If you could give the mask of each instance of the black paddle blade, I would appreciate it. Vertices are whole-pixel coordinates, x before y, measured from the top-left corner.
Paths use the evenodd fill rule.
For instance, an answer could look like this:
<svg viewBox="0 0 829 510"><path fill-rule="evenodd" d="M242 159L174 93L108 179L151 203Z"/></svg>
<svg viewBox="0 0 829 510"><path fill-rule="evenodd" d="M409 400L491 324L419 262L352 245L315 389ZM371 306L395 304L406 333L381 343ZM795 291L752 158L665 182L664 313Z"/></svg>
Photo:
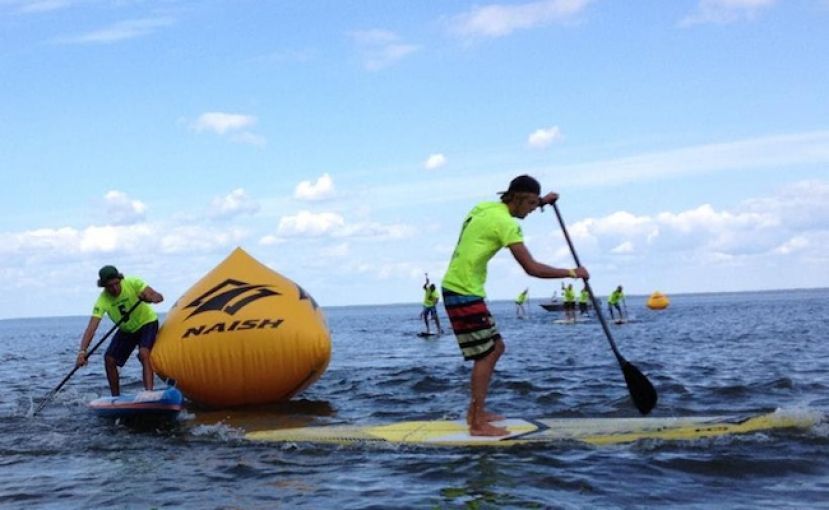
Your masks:
<svg viewBox="0 0 829 510"><path fill-rule="evenodd" d="M626 360L622 365L622 369L626 383L633 401L639 412L643 415L648 415L656 405L658 397L655 389L646 376L637 368Z"/></svg>

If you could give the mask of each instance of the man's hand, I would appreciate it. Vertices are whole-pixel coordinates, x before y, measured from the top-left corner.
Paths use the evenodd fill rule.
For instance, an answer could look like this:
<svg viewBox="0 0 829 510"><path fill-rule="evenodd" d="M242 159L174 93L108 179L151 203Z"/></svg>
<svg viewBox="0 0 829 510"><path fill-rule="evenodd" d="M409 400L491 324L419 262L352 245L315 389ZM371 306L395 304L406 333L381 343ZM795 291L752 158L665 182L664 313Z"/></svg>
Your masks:
<svg viewBox="0 0 829 510"><path fill-rule="evenodd" d="M579 268L575 268L575 272L578 278L586 280L589 279L589 273L586 268L582 267L577 267Z"/></svg>
<svg viewBox="0 0 829 510"><path fill-rule="evenodd" d="M139 299L145 302L157 304L163 302L163 296L152 288L148 286L138 295Z"/></svg>
<svg viewBox="0 0 829 510"><path fill-rule="evenodd" d="M76 367L86 366L87 362L87 354L86 350L81 350L83 351L79 351L76 361Z"/></svg>
<svg viewBox="0 0 829 510"><path fill-rule="evenodd" d="M560 197L556 192L551 192L539 198L539 206L552 205Z"/></svg>

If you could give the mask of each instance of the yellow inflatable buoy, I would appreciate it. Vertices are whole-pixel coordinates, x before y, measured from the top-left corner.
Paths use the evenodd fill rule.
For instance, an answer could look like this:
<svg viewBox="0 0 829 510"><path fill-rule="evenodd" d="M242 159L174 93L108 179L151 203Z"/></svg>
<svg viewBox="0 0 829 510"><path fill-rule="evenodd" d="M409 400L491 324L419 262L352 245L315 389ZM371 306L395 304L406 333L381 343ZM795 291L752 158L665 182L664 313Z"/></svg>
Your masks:
<svg viewBox="0 0 829 510"><path fill-rule="evenodd" d="M646 303L647 307L653 310L661 310L667 308L670 302L667 296L655 290L649 297Z"/></svg>
<svg viewBox="0 0 829 510"><path fill-rule="evenodd" d="M287 400L316 381L326 369L331 355L331 341L324 317L313 298L298 285L254 259L241 248L236 248L226 259L194 285L173 305L164 322L151 353L152 364L160 375L174 379L182 393L195 402L210 406L231 406L269 403Z"/></svg>

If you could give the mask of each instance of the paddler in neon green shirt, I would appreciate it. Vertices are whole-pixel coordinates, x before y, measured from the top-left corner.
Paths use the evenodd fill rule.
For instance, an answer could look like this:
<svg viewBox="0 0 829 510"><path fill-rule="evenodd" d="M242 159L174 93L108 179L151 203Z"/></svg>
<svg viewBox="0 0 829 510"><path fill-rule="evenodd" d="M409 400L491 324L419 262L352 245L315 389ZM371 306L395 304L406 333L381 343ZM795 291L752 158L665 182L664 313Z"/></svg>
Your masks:
<svg viewBox="0 0 829 510"><path fill-rule="evenodd" d="M146 303L159 303L163 301L163 296L150 287L140 278L121 274L114 266L108 265L99 270L98 286L103 288L93 308L93 312L82 338L75 366L87 365L87 349L104 315L108 315L111 320L119 326L104 356L106 373L112 396L120 396L120 378L118 368L123 366L137 345L139 349L139 359L142 364L142 377L145 390L152 390L154 374L150 357L150 352L154 344L158 329L157 313Z"/></svg>
<svg viewBox="0 0 829 510"><path fill-rule="evenodd" d="M620 284L610 295L608 298L608 309L611 315L611 318L620 322L624 320L624 316L620 307L619 302L624 300L623 288ZM614 308L618 311L619 317L617 320L614 314Z"/></svg>
<svg viewBox="0 0 829 510"><path fill-rule="evenodd" d="M508 434L508 429L491 424L504 418L486 410L485 403L494 367L505 349L504 342L486 305L484 288L489 260L503 247L508 247L516 260L527 274L540 278L588 278L589 274L585 268L567 269L557 268L537 262L524 244L522 231L516 220L524 218L538 207L555 202L559 195L551 192L540 198L541 188L539 182L526 174L512 180L507 191L501 193L501 202L481 202L474 207L464 220L458 241L442 283L444 303L464 359L474 361L471 373L471 394L467 417L470 436L499 436Z"/></svg>
<svg viewBox="0 0 829 510"><path fill-rule="evenodd" d="M516 311L517 317L522 319L526 317L526 312L524 306L528 299L528 288L524 289L517 297L515 301L516 307Z"/></svg>
<svg viewBox="0 0 829 510"><path fill-rule="evenodd" d="M589 293L586 287L583 287L580 293L578 301L580 313L580 315L587 315L588 306L589 300Z"/></svg>
<svg viewBox="0 0 829 510"><path fill-rule="evenodd" d="M563 306L565 314L565 320L575 322L576 318L575 316L576 300L575 293L572 284L568 284L564 289L563 294Z"/></svg>
<svg viewBox="0 0 829 510"><path fill-rule="evenodd" d="M437 334L442 334L443 332L440 326L438 315L436 310L436 306L440 298L435 285L429 281L428 273L426 275L426 281L423 286L424 294L422 315L426 329L426 335L430 335L429 316L433 318L435 325Z"/></svg>

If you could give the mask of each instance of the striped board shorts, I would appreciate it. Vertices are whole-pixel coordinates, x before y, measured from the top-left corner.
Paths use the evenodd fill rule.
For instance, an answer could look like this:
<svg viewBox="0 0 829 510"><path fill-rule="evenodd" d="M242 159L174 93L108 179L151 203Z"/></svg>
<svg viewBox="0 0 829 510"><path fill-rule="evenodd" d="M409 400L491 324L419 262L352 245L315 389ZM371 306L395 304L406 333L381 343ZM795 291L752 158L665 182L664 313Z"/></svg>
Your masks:
<svg viewBox="0 0 829 510"><path fill-rule="evenodd" d="M501 336L483 298L479 296L462 295L444 288L442 290L444 305L460 348L465 360L475 360L485 357L494 350L495 343Z"/></svg>

